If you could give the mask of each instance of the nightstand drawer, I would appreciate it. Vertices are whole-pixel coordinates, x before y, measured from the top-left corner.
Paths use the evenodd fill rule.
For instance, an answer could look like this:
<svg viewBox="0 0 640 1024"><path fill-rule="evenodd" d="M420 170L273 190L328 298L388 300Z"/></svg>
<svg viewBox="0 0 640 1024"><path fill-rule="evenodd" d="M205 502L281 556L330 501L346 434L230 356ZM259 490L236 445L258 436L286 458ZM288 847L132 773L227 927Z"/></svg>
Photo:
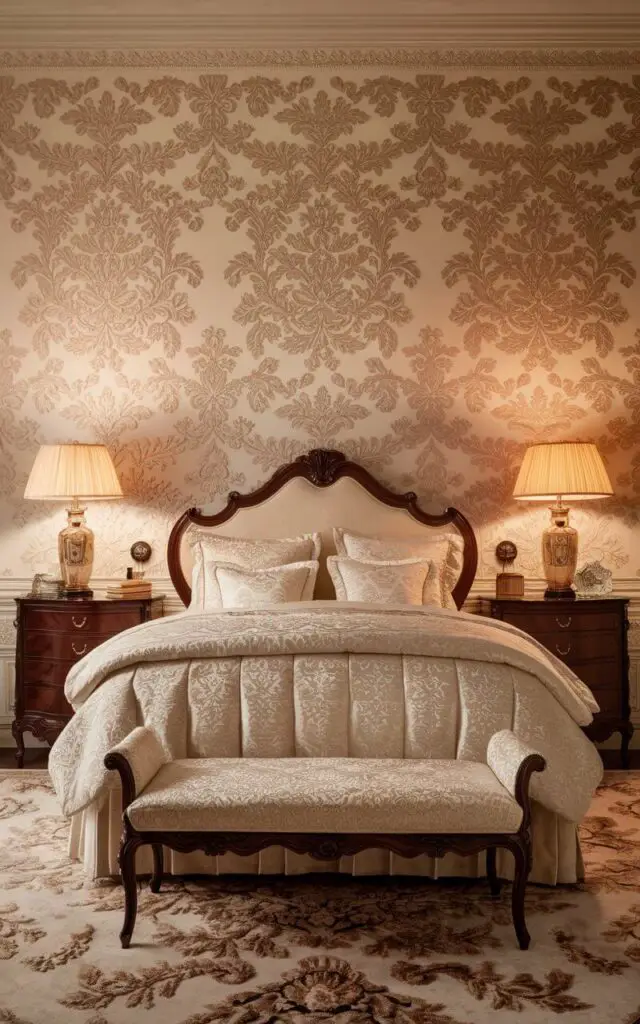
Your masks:
<svg viewBox="0 0 640 1024"><path fill-rule="evenodd" d="M100 609L46 608L38 607L25 609L25 629L74 634L83 633L92 633L109 636L141 623L140 607L134 603L131 609L118 608L113 611Z"/></svg>
<svg viewBox="0 0 640 1024"><path fill-rule="evenodd" d="M569 662L569 666L575 673L592 691L596 699L600 700L599 694L608 691L614 691L620 694L620 666L619 661L612 661L580 663L573 663Z"/></svg>
<svg viewBox="0 0 640 1024"><path fill-rule="evenodd" d="M526 597L517 600L510 598L479 598L479 606L481 614L515 625L534 638L568 666L591 689L600 708L591 725L584 727L585 734L595 742L601 742L617 731L621 734L622 768L628 768L628 749L633 727L630 719L628 665L628 598L610 595L591 599L548 601L542 598Z"/></svg>
<svg viewBox="0 0 640 1024"><path fill-rule="evenodd" d="M16 598L18 628L15 679L15 714L11 729L17 744L17 763L22 768L25 748L23 734L28 731L51 744L74 713L64 697L64 686L69 672L79 660L113 636L163 614L163 596L115 601L98 598L45 598L38 596L26 595Z"/></svg>
<svg viewBox="0 0 640 1024"><path fill-rule="evenodd" d="M534 632L530 630L532 636L558 657L566 662L600 660L612 660L618 656L620 649L620 640L619 633L614 631L608 632L603 631L591 633L567 632L561 634L557 631L552 633Z"/></svg>
<svg viewBox="0 0 640 1024"><path fill-rule="evenodd" d="M32 630L25 633L24 649L30 657L52 659L59 659L69 662L77 661L86 654L103 643L109 637L84 633L79 634L53 633Z"/></svg>
<svg viewBox="0 0 640 1024"><path fill-rule="evenodd" d="M46 714L52 714L69 716L73 715L73 710L65 698L63 690L58 686L24 684L24 710L28 712L33 710Z"/></svg>
<svg viewBox="0 0 640 1024"><path fill-rule="evenodd" d="M528 614L524 606L522 613L510 611L504 620L539 639L541 634L548 634L562 632L587 632L616 631L619 627L620 622L619 615L614 612L590 612L580 608L576 610L553 610Z"/></svg>
<svg viewBox="0 0 640 1024"><path fill-rule="evenodd" d="M604 715L609 714L621 715L622 709L622 697L619 691L613 689L609 690L601 690L594 692L594 696L600 708L600 713Z"/></svg>
<svg viewBox="0 0 640 1024"><path fill-rule="evenodd" d="M60 660L53 660L41 658L24 658L23 663L22 679L24 684L35 685L44 684L50 686L64 687L64 683L67 675L74 663Z"/></svg>

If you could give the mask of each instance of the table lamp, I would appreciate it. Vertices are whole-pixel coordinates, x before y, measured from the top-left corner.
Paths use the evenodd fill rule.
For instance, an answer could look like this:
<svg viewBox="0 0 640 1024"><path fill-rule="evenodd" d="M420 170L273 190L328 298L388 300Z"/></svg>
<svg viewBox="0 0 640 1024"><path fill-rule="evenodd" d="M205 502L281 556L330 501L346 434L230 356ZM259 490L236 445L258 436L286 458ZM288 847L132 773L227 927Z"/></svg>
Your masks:
<svg viewBox="0 0 640 1024"><path fill-rule="evenodd" d="M105 445L97 444L73 443L41 446L31 471L24 494L26 499L71 501L67 510L68 524L58 535L58 549L64 596L91 597L93 592L89 587L94 555L94 534L84 522L84 501L122 497L122 490L110 455Z"/></svg>
<svg viewBox="0 0 640 1024"><path fill-rule="evenodd" d="M551 524L542 535L542 559L547 585L545 599L574 599L575 593L571 586L577 565L578 543L578 531L569 525L569 511L567 500L574 501L610 497L613 492L607 473L596 446L590 443L572 442L553 442L533 445L526 450L513 493L517 500L550 502Z"/></svg>

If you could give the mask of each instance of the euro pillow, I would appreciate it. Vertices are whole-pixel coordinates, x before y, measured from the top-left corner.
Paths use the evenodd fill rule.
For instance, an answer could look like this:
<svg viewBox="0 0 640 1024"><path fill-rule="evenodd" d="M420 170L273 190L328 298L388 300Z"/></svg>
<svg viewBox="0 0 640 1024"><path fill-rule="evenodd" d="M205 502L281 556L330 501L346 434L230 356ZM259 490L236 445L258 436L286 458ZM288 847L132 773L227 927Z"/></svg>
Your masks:
<svg viewBox="0 0 640 1024"><path fill-rule="evenodd" d="M270 540L228 537L195 528L186 535L192 551L193 565L191 584L192 591L190 609L211 609L223 607L219 586L212 572L212 567L218 563L231 564L250 569L259 569L318 559L321 547L320 533L313 533L291 538L283 538ZM313 597L312 591L308 599Z"/></svg>
<svg viewBox="0 0 640 1024"><path fill-rule="evenodd" d="M269 606L312 599L313 591L319 563L313 560L272 567L259 569L248 569L232 564L214 563L210 569L219 589L223 608L251 608Z"/></svg>
<svg viewBox="0 0 640 1024"><path fill-rule="evenodd" d="M332 530L337 555L363 561L378 561L411 559L416 560L430 560L436 565L441 587L441 607L457 609L452 593L461 571L463 547L462 537L455 533L443 533L427 538L412 537L408 538L370 537L337 527Z"/></svg>
<svg viewBox="0 0 640 1024"><path fill-rule="evenodd" d="M368 562L337 556L328 556L327 567L335 588L336 598L340 601L356 601L380 604L442 605L440 581L435 564L429 560L419 560L411 559Z"/></svg>

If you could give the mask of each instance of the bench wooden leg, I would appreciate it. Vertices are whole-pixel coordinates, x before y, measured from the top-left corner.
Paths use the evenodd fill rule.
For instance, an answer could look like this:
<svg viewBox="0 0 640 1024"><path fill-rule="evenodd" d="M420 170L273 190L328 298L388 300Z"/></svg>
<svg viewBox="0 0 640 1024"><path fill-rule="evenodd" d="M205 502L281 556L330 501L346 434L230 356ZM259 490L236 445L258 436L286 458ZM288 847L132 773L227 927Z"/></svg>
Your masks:
<svg viewBox="0 0 640 1024"><path fill-rule="evenodd" d="M136 839L127 838L122 841L119 857L119 861L125 897L125 914L123 927L120 933L121 946L125 949L129 947L136 920L137 910L137 881L135 864L136 852L140 844Z"/></svg>
<svg viewBox="0 0 640 1024"><path fill-rule="evenodd" d="M501 891L502 884L497 875L496 864L497 847L493 846L487 849L486 854L486 861L487 873L491 894L495 896L499 896Z"/></svg>
<svg viewBox="0 0 640 1024"><path fill-rule="evenodd" d="M163 874L163 848L161 844L152 843L153 863L153 872L150 884L151 891L155 893L159 892Z"/></svg>
<svg viewBox="0 0 640 1024"><path fill-rule="evenodd" d="M514 926L520 948L524 950L528 949L530 942L530 936L526 926L525 917L525 898L526 884L530 868L530 859L529 852L524 844L514 843L511 847L515 862L515 870L512 891L512 914Z"/></svg>

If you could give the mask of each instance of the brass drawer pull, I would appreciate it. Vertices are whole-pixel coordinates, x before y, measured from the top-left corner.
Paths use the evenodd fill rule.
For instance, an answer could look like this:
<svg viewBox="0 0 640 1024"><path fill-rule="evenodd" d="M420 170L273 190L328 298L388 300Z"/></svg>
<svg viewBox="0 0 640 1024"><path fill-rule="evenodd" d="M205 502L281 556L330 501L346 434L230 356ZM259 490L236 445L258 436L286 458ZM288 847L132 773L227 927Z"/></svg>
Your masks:
<svg viewBox="0 0 640 1024"><path fill-rule="evenodd" d="M72 641L72 650L75 655L80 656L85 654L87 650L87 643L84 644L81 650L77 650L75 645Z"/></svg>
<svg viewBox="0 0 640 1024"><path fill-rule="evenodd" d="M569 643L565 649L561 649L560 645L556 643L556 649L557 653L561 656L565 656L570 653L571 649L571 644Z"/></svg>
<svg viewBox="0 0 640 1024"><path fill-rule="evenodd" d="M568 629L571 624L572 620L571 616L567 616L566 621L561 621L560 617L556 616L556 622L558 626L562 629Z"/></svg>
<svg viewBox="0 0 640 1024"><path fill-rule="evenodd" d="M72 615L72 623L74 627L80 629L84 627L87 621L87 617L85 615L80 621L76 621L76 617Z"/></svg>

